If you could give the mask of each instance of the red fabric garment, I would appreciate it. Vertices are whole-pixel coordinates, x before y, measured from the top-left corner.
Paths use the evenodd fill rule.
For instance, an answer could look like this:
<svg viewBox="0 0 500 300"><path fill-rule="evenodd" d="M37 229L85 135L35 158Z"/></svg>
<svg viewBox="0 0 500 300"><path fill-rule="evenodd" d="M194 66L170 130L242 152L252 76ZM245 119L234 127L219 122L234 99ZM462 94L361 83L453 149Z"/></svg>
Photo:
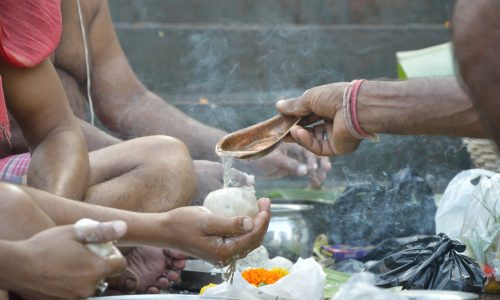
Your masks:
<svg viewBox="0 0 500 300"><path fill-rule="evenodd" d="M58 44L61 35L62 25L60 6L60 0L0 0L0 56L5 60L15 66L22 67L31 67L40 63L52 53Z"/></svg>
<svg viewBox="0 0 500 300"><path fill-rule="evenodd" d="M9 122L7 110L4 97L2 79L0 75L0 140L7 139L10 145L10 124Z"/></svg>
<svg viewBox="0 0 500 300"><path fill-rule="evenodd" d="M40 63L50 55L55 49L59 42L62 29L62 23L60 7L60 0L0 0L0 58L12 65L18 67L33 67ZM5 138L10 139L10 128L4 96L0 77L0 139Z"/></svg>

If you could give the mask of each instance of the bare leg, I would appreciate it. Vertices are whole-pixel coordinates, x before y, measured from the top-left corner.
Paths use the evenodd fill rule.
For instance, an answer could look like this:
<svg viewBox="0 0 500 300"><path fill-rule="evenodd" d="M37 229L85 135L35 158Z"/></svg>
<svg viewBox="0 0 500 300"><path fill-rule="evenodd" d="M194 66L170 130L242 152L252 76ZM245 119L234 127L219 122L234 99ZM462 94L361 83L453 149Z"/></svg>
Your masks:
<svg viewBox="0 0 500 300"><path fill-rule="evenodd" d="M0 183L0 239L7 240L19 240L28 238L41 231L49 228L55 226L54 222L32 201L30 196L14 185L4 183ZM0 300L8 300L9 296L7 292L0 290Z"/></svg>
<svg viewBox="0 0 500 300"><path fill-rule="evenodd" d="M111 207L143 212L158 212L171 210L177 207L189 205L196 191L194 169L188 150L182 143L175 139L163 136L152 136L130 140L92 152L90 156L90 187L86 193L85 202ZM128 271L110 282L110 287L123 292L134 290L137 284L137 293L150 292L157 293L161 289L167 288L169 280L164 274L172 267L168 262L173 260L161 249L138 247L125 253L129 266Z"/></svg>
<svg viewBox="0 0 500 300"><path fill-rule="evenodd" d="M89 203L140 212L161 212L170 210L177 207L189 205L196 190L196 179L193 166L188 150L179 140L165 136L149 136L127 141L95 151L90 153L90 175L89 186L84 201Z"/></svg>
<svg viewBox="0 0 500 300"><path fill-rule="evenodd" d="M26 239L41 231L49 228L55 226L54 222L32 201L29 195L17 186L5 183L0 183L0 239L7 240L17 240Z"/></svg>

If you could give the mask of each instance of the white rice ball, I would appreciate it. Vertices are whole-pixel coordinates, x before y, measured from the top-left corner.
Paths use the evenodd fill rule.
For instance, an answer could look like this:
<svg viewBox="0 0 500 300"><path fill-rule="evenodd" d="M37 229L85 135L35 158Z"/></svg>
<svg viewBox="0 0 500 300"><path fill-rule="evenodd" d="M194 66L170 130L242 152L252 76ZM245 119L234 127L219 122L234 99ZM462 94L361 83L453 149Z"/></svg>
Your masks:
<svg viewBox="0 0 500 300"><path fill-rule="evenodd" d="M255 217L258 213L259 209L257 203L254 190L252 189L236 187L230 187L210 192L205 199L203 206L207 208L211 211L217 214L230 217L237 216L244 216Z"/></svg>

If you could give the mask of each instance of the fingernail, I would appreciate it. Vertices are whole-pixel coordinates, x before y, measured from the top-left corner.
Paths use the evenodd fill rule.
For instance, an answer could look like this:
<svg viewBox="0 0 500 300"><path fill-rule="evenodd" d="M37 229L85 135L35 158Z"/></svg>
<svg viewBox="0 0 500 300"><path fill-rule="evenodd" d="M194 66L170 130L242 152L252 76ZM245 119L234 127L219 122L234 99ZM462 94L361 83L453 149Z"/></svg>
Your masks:
<svg viewBox="0 0 500 300"><path fill-rule="evenodd" d="M243 221L243 228L245 231L249 231L252 230L253 227L253 223L252 219L249 218L245 218Z"/></svg>
<svg viewBox="0 0 500 300"><path fill-rule="evenodd" d="M315 163L313 165L313 170L317 170L318 169L318 165L319 164Z"/></svg>
<svg viewBox="0 0 500 300"><path fill-rule="evenodd" d="M280 100L276 102L276 106L281 106L285 105L285 100Z"/></svg>
<svg viewBox="0 0 500 300"><path fill-rule="evenodd" d="M123 221L113 221L112 224L113 228L115 232L116 233L120 235L124 235L126 233L127 229L127 224Z"/></svg>
<svg viewBox="0 0 500 300"><path fill-rule="evenodd" d="M307 174L307 166L305 165L300 165L297 170L297 174L300 176L303 176Z"/></svg>

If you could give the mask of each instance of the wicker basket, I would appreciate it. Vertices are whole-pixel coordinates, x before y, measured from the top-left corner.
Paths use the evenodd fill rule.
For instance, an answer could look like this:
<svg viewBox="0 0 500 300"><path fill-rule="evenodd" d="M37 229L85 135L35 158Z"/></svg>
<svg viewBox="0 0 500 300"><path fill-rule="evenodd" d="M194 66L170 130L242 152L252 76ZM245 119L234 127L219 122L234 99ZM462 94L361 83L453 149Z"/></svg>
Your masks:
<svg viewBox="0 0 500 300"><path fill-rule="evenodd" d="M494 142L490 140L486 139L478 139L464 138L463 142L467 149L470 154L472 160L477 168L481 168L495 172L500 172L500 157L498 149Z"/></svg>

